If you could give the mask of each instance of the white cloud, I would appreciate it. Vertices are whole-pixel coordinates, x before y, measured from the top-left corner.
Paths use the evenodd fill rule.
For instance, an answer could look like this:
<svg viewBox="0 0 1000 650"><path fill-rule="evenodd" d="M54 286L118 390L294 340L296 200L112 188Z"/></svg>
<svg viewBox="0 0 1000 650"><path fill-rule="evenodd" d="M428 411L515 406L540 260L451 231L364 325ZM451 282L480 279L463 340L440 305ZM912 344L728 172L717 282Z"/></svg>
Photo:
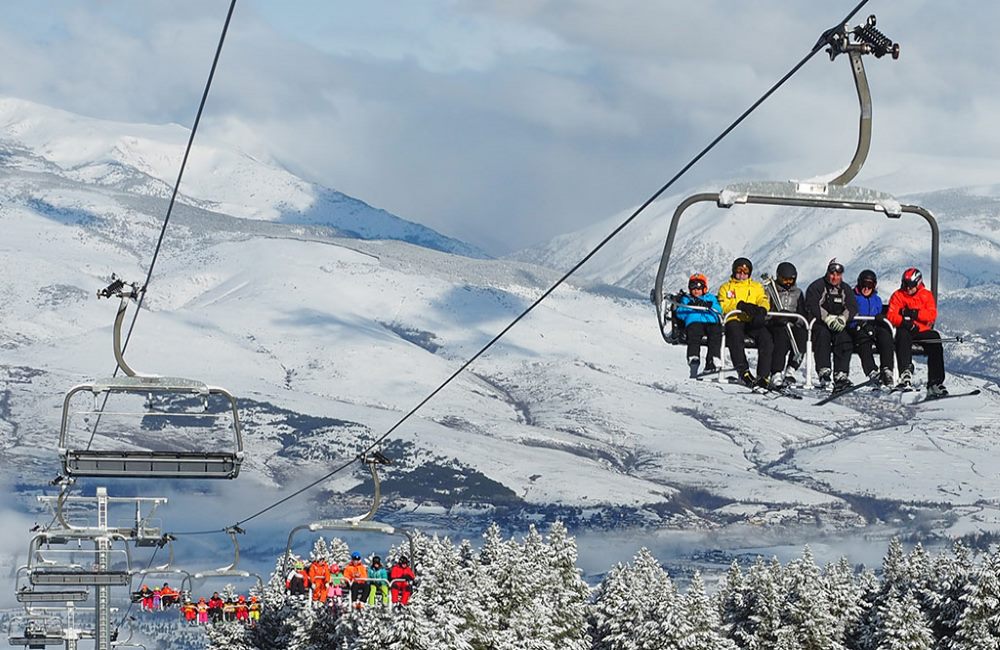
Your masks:
<svg viewBox="0 0 1000 650"><path fill-rule="evenodd" d="M242 3L237 7L202 126L308 177L406 217L500 252L542 240L639 204L789 68L849 7L761 0L739 3L712 0L695 4L532 0L497 2L440 0L427 3ZM49 0L13 12L0 28L0 92L107 119L191 125L228 1L131 4L122 0L83 5L65 0ZM875 8L882 31L903 43L900 61L866 60L876 104L872 161L900 152L996 158L998 141L991 124L1000 90L993 68L997 46L990 30L1000 6L977 4L974 13L917 0ZM683 187L708 179L726 179L745 167L805 158L804 168L790 166L785 175L798 178L842 166L850 157L857 128L856 99L844 58L830 64L822 52L697 168Z"/></svg>

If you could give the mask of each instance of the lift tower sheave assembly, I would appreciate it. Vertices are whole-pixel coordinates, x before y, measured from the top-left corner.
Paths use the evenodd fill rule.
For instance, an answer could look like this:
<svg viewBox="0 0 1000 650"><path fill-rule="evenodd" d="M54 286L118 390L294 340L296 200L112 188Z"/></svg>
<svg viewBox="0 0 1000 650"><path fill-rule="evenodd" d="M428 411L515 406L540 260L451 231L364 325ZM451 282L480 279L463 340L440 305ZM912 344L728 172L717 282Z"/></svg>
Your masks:
<svg viewBox="0 0 1000 650"><path fill-rule="evenodd" d="M891 219L899 219L905 214L915 214L925 220L930 227L931 271L931 291L937 297L940 237L937 221L931 212L921 206L902 204L891 195L872 189L848 186L862 168L870 149L872 122L872 100L862 57L869 54L879 58L889 55L893 60L899 57L899 45L877 30L875 16L871 16L864 25L850 29L845 25L824 34L823 40L832 61L842 54L848 55L859 100L860 112L858 143L853 157L846 169L829 182L753 181L729 185L717 193L700 193L685 198L674 212L656 276L653 294L661 336L669 343L669 329L671 310L664 284L680 220L685 211L698 203L710 202L727 209L739 204L753 204L860 211L883 215Z"/></svg>

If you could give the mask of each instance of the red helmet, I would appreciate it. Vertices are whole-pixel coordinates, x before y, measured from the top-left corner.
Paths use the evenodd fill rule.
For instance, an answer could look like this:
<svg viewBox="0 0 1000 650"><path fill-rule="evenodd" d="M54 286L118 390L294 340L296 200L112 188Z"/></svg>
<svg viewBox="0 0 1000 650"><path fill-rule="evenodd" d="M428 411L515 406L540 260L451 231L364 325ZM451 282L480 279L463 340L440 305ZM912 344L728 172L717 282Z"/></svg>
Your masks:
<svg viewBox="0 0 1000 650"><path fill-rule="evenodd" d="M922 279L922 275L919 269L911 267L904 271L902 275L901 284L901 288L911 288L921 286L923 285Z"/></svg>
<svg viewBox="0 0 1000 650"><path fill-rule="evenodd" d="M704 291L708 291L708 279L704 274L696 273L690 276L688 286L689 290L700 289Z"/></svg>

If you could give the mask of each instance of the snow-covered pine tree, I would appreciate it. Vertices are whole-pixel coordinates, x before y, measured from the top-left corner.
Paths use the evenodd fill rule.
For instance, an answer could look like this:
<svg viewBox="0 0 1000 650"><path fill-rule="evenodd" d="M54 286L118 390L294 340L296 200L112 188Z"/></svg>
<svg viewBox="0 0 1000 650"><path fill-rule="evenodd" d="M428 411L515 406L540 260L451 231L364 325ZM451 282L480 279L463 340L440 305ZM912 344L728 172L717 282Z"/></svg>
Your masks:
<svg viewBox="0 0 1000 650"><path fill-rule="evenodd" d="M879 620L877 609L877 603L880 597L881 586L873 571L866 569L858 576L857 580L859 599L859 610L858 615L853 622L849 622L845 630L845 645L852 650L873 650L877 644Z"/></svg>
<svg viewBox="0 0 1000 650"><path fill-rule="evenodd" d="M322 536L315 540L308 558L310 562L315 561L321 558L329 558L329 550L327 544Z"/></svg>
<svg viewBox="0 0 1000 650"><path fill-rule="evenodd" d="M639 650L647 648L667 648L665 638L661 636L661 620L657 617L666 616L662 626L672 634L682 627L677 615L681 609L673 583L651 552L645 547L639 550L629 565L618 564L611 569L599 586L591 609L592 633L595 650Z"/></svg>
<svg viewBox="0 0 1000 650"><path fill-rule="evenodd" d="M776 557L766 563L762 557L758 557L745 578L746 585L743 591L743 605L745 614L743 620L733 618L729 631L730 637L739 647L748 650L765 650L777 646L785 626L782 616L784 597L784 571Z"/></svg>
<svg viewBox="0 0 1000 650"><path fill-rule="evenodd" d="M932 575L929 602L925 610L935 637L940 647L947 648L951 640L956 637L960 619L965 609L965 602L962 597L968 588L974 571L974 566L970 550L960 541L956 541L952 548L952 553L939 553L932 562Z"/></svg>
<svg viewBox="0 0 1000 650"><path fill-rule="evenodd" d="M986 554L967 585L961 599L965 606L958 623L951 647L958 650L989 648L993 650L1000 648L1000 554L992 552Z"/></svg>
<svg viewBox="0 0 1000 650"><path fill-rule="evenodd" d="M786 591L783 618L794 630L798 642L807 650L843 650L842 635L842 627L831 611L826 585L815 562L810 548L806 545L802 557L789 563L786 569L785 587Z"/></svg>
<svg viewBox="0 0 1000 650"><path fill-rule="evenodd" d="M393 613L384 638L384 643L379 650L440 650L443 646L436 628L435 622L424 617L417 607L408 606L397 608ZM468 648L472 646L458 646Z"/></svg>
<svg viewBox="0 0 1000 650"><path fill-rule="evenodd" d="M240 622L225 622L219 624L209 625L204 628L208 641L207 650L250 650L254 647L248 629Z"/></svg>
<svg viewBox="0 0 1000 650"><path fill-rule="evenodd" d="M724 635L717 610L706 593L700 573L696 571L686 594L683 599L683 609L687 636L679 640L678 646L679 650L702 650L709 647L715 650L737 650L736 644Z"/></svg>
<svg viewBox="0 0 1000 650"><path fill-rule="evenodd" d="M334 537L327 544L328 561L337 563L342 567L349 562L351 553L349 545L342 539Z"/></svg>
<svg viewBox="0 0 1000 650"><path fill-rule="evenodd" d="M578 553L575 540L561 521L556 521L550 528L546 537L548 568L551 575L554 617L551 623L553 640L558 648L586 650L591 647L591 640L587 626L587 613L591 590L582 578L580 570L577 566Z"/></svg>
<svg viewBox="0 0 1000 650"><path fill-rule="evenodd" d="M934 650L934 640L926 619L921 610L914 592L901 594L892 590L884 600L878 614L879 624L877 650Z"/></svg>
<svg viewBox="0 0 1000 650"><path fill-rule="evenodd" d="M410 603L402 609L407 611L407 617L392 620L391 639L405 638L408 634L406 630L394 628L405 624L409 620L420 620L427 647L453 648L460 650L471 648L468 639L476 634L476 627L486 616L475 612L479 606L479 590L481 586L477 575L464 572L460 567L458 551L448 538L419 536L414 538L420 565L415 569L417 580Z"/></svg>
<svg viewBox="0 0 1000 650"><path fill-rule="evenodd" d="M837 623L837 638L846 643L846 631L857 627L861 620L863 612L861 598L862 594L860 586L857 581L855 569L845 557L841 557L837 564L826 565L823 576L830 614Z"/></svg>
<svg viewBox="0 0 1000 650"><path fill-rule="evenodd" d="M300 599L293 598L285 591L285 578L284 555L277 557L275 568L264 587L261 597L261 619L251 633L252 645L256 648L287 648L292 638L293 615L301 605Z"/></svg>
<svg viewBox="0 0 1000 650"><path fill-rule="evenodd" d="M556 628L553 624L557 617L556 604L560 598L560 592L562 588L551 565L552 557L542 536L532 524L522 542L517 548L517 560L518 582L514 587L507 625L518 647L528 650L560 650L564 647L582 650L583 645L574 645L575 639L565 639L566 645L562 645L554 639Z"/></svg>
<svg viewBox="0 0 1000 650"><path fill-rule="evenodd" d="M738 562L734 559L731 564L726 576L721 585L716 601L721 628L728 639L735 639L734 633L737 628L743 627L749 615L747 607L747 593L748 585Z"/></svg>

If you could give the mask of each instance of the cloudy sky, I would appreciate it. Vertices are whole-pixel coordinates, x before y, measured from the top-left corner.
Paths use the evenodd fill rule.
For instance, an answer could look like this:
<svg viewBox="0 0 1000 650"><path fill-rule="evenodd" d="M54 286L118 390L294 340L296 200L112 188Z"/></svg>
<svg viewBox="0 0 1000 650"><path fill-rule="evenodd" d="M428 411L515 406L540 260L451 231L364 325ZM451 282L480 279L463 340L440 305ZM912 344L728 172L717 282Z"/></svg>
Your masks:
<svg viewBox="0 0 1000 650"><path fill-rule="evenodd" d="M633 0L364 0L239 0L200 133L276 161L302 176L503 255L637 206L809 50L819 34L842 18L857 3L762 0L637 1ZM0 24L0 93L106 119L191 125L229 0L10 0ZM874 12L884 33L903 44L900 61L866 59L875 99L875 129L871 160L885 161L902 154L975 159L994 166L1000 152L996 26L1000 2L871 1L854 22ZM680 189L759 168L783 178L806 177L847 165L855 146L857 103L845 57L831 64L822 53L693 172Z"/></svg>

